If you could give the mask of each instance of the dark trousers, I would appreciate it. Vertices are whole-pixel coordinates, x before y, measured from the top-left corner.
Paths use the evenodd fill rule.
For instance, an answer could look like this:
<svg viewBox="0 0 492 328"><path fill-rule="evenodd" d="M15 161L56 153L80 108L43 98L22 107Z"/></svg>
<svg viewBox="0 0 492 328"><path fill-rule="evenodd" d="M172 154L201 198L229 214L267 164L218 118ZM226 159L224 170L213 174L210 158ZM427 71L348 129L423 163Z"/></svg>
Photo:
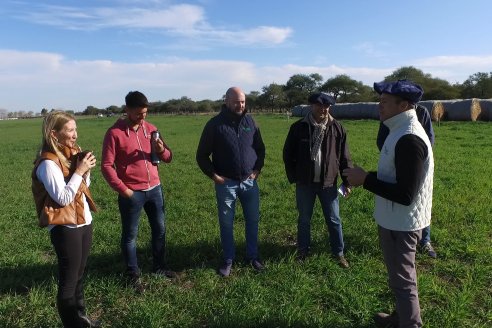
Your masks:
<svg viewBox="0 0 492 328"><path fill-rule="evenodd" d="M415 265L415 258L416 248L421 236L422 230L414 231L399 231L389 230L382 227L378 226L379 239L388 273L388 278L389 286L392 290L396 300L396 309L399 319L399 327L403 328L418 327L422 326L417 285L417 277Z"/></svg>
<svg viewBox="0 0 492 328"><path fill-rule="evenodd" d="M83 278L87 260L92 242L92 238L93 234L92 225L88 225L78 228L70 228L63 226L56 226L50 231L51 240L58 258L58 283L57 306L64 325L66 325L67 320L71 320L77 316L77 311L84 312Z"/></svg>

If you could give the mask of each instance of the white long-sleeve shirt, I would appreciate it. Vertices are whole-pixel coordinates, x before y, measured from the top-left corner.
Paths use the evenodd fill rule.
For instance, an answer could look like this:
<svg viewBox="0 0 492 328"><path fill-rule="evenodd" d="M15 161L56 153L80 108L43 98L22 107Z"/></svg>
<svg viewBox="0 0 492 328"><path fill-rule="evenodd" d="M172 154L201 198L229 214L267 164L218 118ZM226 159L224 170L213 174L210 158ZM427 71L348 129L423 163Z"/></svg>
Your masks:
<svg viewBox="0 0 492 328"><path fill-rule="evenodd" d="M76 173L73 174L70 180L66 183L62 172L57 164L50 160L45 160L41 162L36 171L36 176L43 184L50 197L57 203L62 206L65 206L73 202L76 194L82 182L83 177ZM84 195L82 195L84 206L84 213L85 223L80 225L65 225L66 227L75 228L91 224L92 220L92 216L89 207L89 205ZM87 187L90 185L90 174L88 174L86 180ZM49 225L47 230L51 230L56 225Z"/></svg>

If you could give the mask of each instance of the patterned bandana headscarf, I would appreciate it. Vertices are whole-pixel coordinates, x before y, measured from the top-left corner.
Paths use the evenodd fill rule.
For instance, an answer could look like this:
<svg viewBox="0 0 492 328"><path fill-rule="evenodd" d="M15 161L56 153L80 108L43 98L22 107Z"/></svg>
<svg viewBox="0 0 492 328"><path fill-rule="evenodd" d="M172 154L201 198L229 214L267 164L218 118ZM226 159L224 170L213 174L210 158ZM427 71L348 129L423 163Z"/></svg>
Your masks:
<svg viewBox="0 0 492 328"><path fill-rule="evenodd" d="M309 123L313 126L314 126L314 131L312 135L312 144L313 142L311 149L311 160L315 160L320 149L323 140L323 136L326 129L329 118L328 114L323 121L319 123L318 124L314 118L312 113L309 113L308 116Z"/></svg>

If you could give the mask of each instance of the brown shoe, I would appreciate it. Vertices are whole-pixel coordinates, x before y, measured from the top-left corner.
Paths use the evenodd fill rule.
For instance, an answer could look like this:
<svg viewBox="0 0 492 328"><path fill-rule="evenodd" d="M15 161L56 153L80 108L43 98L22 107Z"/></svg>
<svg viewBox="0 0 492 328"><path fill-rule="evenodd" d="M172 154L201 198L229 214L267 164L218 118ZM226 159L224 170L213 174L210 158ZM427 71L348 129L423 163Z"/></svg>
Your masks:
<svg viewBox="0 0 492 328"><path fill-rule="evenodd" d="M131 276L127 276L126 281L127 287L132 288L137 294L141 294L145 292L146 288L144 283L142 281L138 275L129 275Z"/></svg>
<svg viewBox="0 0 492 328"><path fill-rule="evenodd" d="M349 268L349 264L348 262L342 254L341 256L337 256L335 257L337 262L338 262L339 266L345 269L345 268Z"/></svg>
<svg viewBox="0 0 492 328"><path fill-rule="evenodd" d="M399 322L398 315L395 311L390 314L384 313L377 313L373 318L375 323L377 327L386 328L398 328L399 326Z"/></svg>

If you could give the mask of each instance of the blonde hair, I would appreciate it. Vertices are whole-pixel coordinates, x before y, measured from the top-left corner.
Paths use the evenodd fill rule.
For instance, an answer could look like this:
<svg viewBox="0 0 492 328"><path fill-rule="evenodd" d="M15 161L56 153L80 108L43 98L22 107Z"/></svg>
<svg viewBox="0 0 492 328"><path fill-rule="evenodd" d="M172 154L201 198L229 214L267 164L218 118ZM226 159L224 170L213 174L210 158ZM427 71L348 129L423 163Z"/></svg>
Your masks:
<svg viewBox="0 0 492 328"><path fill-rule="evenodd" d="M68 121L74 120L75 122L75 118L72 114L62 111L52 111L45 116L43 120L42 129L42 144L37 157L41 156L41 153L46 151L51 152L56 154L60 160L62 164L68 168L70 168L70 162L68 158L61 152L59 148L59 144L57 139L52 136L52 131L60 132Z"/></svg>

